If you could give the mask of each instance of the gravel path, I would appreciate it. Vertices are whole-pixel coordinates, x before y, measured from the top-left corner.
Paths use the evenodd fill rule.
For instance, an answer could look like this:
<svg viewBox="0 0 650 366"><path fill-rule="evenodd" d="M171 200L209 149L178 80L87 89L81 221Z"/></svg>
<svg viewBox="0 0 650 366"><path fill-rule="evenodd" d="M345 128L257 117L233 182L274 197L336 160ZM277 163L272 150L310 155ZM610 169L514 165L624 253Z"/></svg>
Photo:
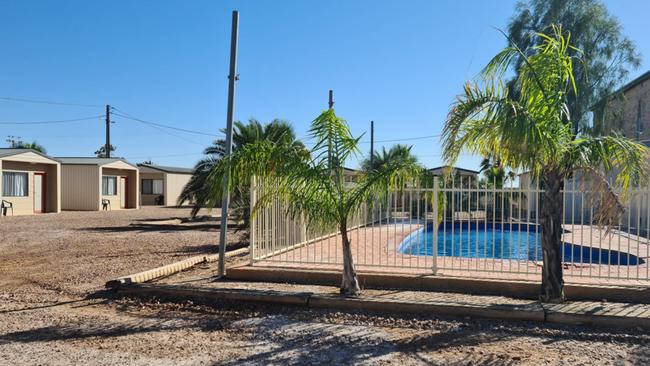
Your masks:
<svg viewBox="0 0 650 366"><path fill-rule="evenodd" d="M215 309L188 304L173 304L113 298L103 291L103 284L108 279L165 264L190 256L214 251L218 236L216 218L195 222L184 222L189 210L154 208L135 211L103 213L65 212L59 215L0 218L0 365L57 365L80 364L90 365L301 364L352 364L529 365L594 364L599 365L650 364L650 335L634 329L627 331L594 329L579 327L548 327L535 324L439 318L431 316L398 316L235 304L225 304ZM245 241L245 236L232 236L233 244Z"/></svg>

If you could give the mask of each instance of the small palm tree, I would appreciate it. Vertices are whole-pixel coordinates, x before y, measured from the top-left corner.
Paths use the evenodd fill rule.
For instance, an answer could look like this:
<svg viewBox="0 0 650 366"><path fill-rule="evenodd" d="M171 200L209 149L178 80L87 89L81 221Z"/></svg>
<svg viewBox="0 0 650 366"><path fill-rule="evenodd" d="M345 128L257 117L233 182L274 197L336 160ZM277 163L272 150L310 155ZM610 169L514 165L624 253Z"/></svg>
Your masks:
<svg viewBox="0 0 650 366"><path fill-rule="evenodd" d="M351 239L348 234L348 221L372 199L385 199L391 188L397 186L419 174L420 167L411 160L397 159L391 160L369 171L361 173L354 185L345 185L344 164L347 159L359 153L358 146L359 138L353 138L346 122L335 114L332 108L321 113L312 123L309 136L316 142L307 158L300 149L288 144L274 144L267 140L261 140L238 149L227 159L220 160L215 166L210 174L208 186L218 194L225 169L230 169L232 188L247 185L252 175L271 177L277 183L265 188L264 193L254 208L253 213L275 199L285 200L290 208L286 215L295 218L304 218L310 227L330 230L334 229L338 230L342 239L343 259L343 272L340 293L347 296L359 295L360 291L351 248Z"/></svg>
<svg viewBox="0 0 650 366"><path fill-rule="evenodd" d="M194 173L179 196L178 206L190 201L193 206L191 214L194 218L203 207L213 208L220 203L221 192L215 192L214 187L209 187L207 183L210 173L218 162L225 156L225 140L219 139L204 150L205 157L195 165ZM288 122L276 119L267 124L263 124L255 119L251 119L246 123L235 121L233 127L233 151L237 151L244 146L260 141L268 141L274 144L279 144L291 146L306 151L303 144L297 140L292 127ZM233 193L231 214L238 219L243 220L244 227L248 227L250 209L249 204L248 186L238 187Z"/></svg>
<svg viewBox="0 0 650 366"><path fill-rule="evenodd" d="M579 173L591 183L593 200L598 203L595 219L599 225L612 226L622 212L622 206L605 178L605 174L618 167L617 182L625 193L630 185L637 183L646 176L648 151L644 146L621 136L594 137L577 135L572 131L572 121L567 104L570 93L577 93L572 72L573 59L567 50L579 52L570 46L560 27L553 27L553 35L537 34L545 42L528 50L521 50L513 45L507 47L493 58L482 72L483 80L482 86L468 82L464 91L449 112L444 129L443 155L447 162L453 164L463 149L485 156L496 156L504 165L514 169L530 170L534 178L540 182L544 191L541 201L540 223L542 236L543 268L540 298L544 301L559 302L564 300L562 262L562 182L573 174ZM524 58L520 74L515 83L516 97L510 94L502 81L504 74L518 57Z"/></svg>
<svg viewBox="0 0 650 366"><path fill-rule="evenodd" d="M361 164L362 171L368 172L391 161L398 159L404 160L406 163L413 164L417 164L417 157L411 154L412 146L409 146L400 144L396 144L387 151L385 147L383 147L381 152L374 152L372 159L368 158L364 159Z"/></svg>

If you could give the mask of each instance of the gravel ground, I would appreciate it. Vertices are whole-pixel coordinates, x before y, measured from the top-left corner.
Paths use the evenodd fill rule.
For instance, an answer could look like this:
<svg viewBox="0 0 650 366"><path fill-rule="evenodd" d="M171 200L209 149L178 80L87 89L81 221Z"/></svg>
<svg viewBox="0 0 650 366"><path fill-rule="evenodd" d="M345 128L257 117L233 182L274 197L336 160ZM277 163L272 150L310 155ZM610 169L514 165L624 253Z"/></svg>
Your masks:
<svg viewBox="0 0 650 366"><path fill-rule="evenodd" d="M214 309L188 303L175 304L114 298L102 288L108 279L165 264L190 256L214 251L218 236L215 218L194 222L184 222L189 210L157 208L136 211L87 213L67 212L57 215L0 218L0 365L64 365L73 364L98 365L291 364L342 364L539 365L590 364L601 365L650 365L650 335L636 330L627 331L558 326L422 316L417 317L366 313L349 313L281 307L225 303ZM242 234L233 236L233 246L246 240Z"/></svg>

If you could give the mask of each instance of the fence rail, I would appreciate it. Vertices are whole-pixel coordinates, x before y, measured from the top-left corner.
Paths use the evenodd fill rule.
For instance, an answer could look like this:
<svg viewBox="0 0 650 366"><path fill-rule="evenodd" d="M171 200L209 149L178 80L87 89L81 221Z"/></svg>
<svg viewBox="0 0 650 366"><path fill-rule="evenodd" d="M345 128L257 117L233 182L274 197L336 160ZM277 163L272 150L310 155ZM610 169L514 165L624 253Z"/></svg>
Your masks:
<svg viewBox="0 0 650 366"><path fill-rule="evenodd" d="M485 187L470 179L461 178L446 184L435 179L431 186L408 187L390 192L387 198L370 201L350 219L348 233L356 266L364 268L494 278L539 279L542 267L541 231L538 220L542 190L536 187ZM600 280L614 280L627 285L648 284L650 280L648 261L650 257L650 190L632 190L629 194L624 213L613 230L607 231L595 225L594 218L597 203L589 199L591 192L581 191L576 182L565 182L563 193L562 252L565 275L569 281L584 282ZM251 219L251 262L300 267L340 266L343 260L340 235L336 229L318 230L311 228L305 220L290 216L287 203L279 200L272 200ZM274 182L257 180L252 181L251 200L254 204Z"/></svg>

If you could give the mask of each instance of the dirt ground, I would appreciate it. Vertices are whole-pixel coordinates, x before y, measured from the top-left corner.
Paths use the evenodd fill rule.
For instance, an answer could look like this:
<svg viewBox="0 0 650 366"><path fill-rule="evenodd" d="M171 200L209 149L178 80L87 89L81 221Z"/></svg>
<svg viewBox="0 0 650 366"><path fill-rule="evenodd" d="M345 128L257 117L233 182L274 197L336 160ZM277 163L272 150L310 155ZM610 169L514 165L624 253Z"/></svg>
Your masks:
<svg viewBox="0 0 650 366"><path fill-rule="evenodd" d="M67 212L57 215L0 218L0 365L111 365L115 364L138 365L332 364L535 365L650 365L650 335L637 329L615 330L462 319L439 318L432 315L406 316L342 312L225 303L214 309L188 303L176 304L116 298L102 288L108 279L162 265L193 255L214 252L218 241L218 223L214 217L194 222L186 222L189 209L148 208L136 211L79 213ZM246 238L243 234L231 235L233 246L245 245Z"/></svg>

